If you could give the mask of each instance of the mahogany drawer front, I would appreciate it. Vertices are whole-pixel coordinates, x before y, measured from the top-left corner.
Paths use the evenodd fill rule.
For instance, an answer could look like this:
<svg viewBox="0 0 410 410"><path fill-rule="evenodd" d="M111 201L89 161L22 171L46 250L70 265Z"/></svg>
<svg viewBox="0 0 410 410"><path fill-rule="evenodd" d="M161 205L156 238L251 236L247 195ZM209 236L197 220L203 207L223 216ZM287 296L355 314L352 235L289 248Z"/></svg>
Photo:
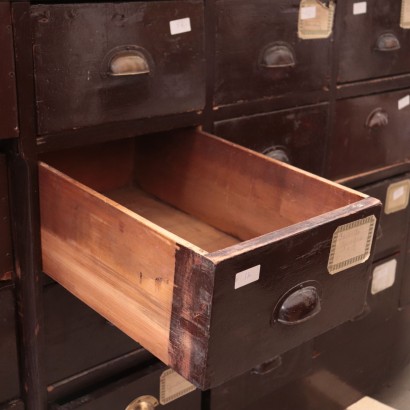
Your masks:
<svg viewBox="0 0 410 410"><path fill-rule="evenodd" d="M58 284L52 284L44 287L45 341L46 380L48 384L54 383L72 376L137 349L142 349L139 345L94 311Z"/></svg>
<svg viewBox="0 0 410 410"><path fill-rule="evenodd" d="M11 7L9 2L0 2L0 47L2 52L2 56L0 66L0 88L1 86L0 103L1 107L0 114L0 139L12 138L18 136L17 110L16 86L15 82L14 61L13 36L11 22Z"/></svg>
<svg viewBox="0 0 410 410"><path fill-rule="evenodd" d="M306 107L298 109L286 110L221 121L215 124L215 132L218 136L251 149L265 154L275 159L281 160L316 174L320 175L322 171L328 114L328 104L321 104L316 106Z"/></svg>
<svg viewBox="0 0 410 410"><path fill-rule="evenodd" d="M313 356L312 341L301 346L271 360L216 388L211 390L210 409L213 410L261 408L272 409L272 402L266 401L265 407L254 407L256 403L260 403L264 399L275 391L289 383L291 383L309 373L312 367L312 354Z"/></svg>
<svg viewBox="0 0 410 410"><path fill-rule="evenodd" d="M196 130L187 129L44 155L40 168L42 251L44 271L163 361L202 389L213 387L350 319L362 311L369 278L373 233L380 209L379 201L227 141Z"/></svg>
<svg viewBox="0 0 410 410"><path fill-rule="evenodd" d="M405 261L403 276L401 288L400 303L401 307L407 307L410 303L410 235L408 235L406 244Z"/></svg>
<svg viewBox="0 0 410 410"><path fill-rule="evenodd" d="M23 410L25 409L24 404L21 400L12 400L14 401L4 404L0 404L0 410Z"/></svg>
<svg viewBox="0 0 410 410"><path fill-rule="evenodd" d="M402 0L368 0L365 13L362 7L354 5L361 2L354 0L348 0L343 2L338 12L344 13L342 24L338 27L340 44L339 55L338 81L343 83L388 76L410 72L410 57L407 51L410 46L410 30L401 28L400 21ZM355 9L357 14L354 14Z"/></svg>
<svg viewBox="0 0 410 410"><path fill-rule="evenodd" d="M335 108L335 118L330 138L327 156L326 177L333 179L338 179L359 174L403 162L410 157L410 147L408 143L410 136L410 120L409 113L410 107L407 102L410 90L398 91L338 101Z"/></svg>
<svg viewBox="0 0 410 410"><path fill-rule="evenodd" d="M149 367L126 378L100 388L74 400L63 404L56 404L51 407L52 410L125 410L130 403L139 398L143 401L150 403L155 403L155 400L159 403L155 408L165 408L171 410L183 410L181 409L197 410L201 410L201 393L198 389L186 388L189 383L183 382L178 385L174 386L175 396L171 397L170 383L166 386L166 379L174 376L167 367L159 363ZM129 409L155 409L152 407L141 407L136 406ZM143 396L149 396L145 400Z"/></svg>
<svg viewBox="0 0 410 410"><path fill-rule="evenodd" d="M205 97L203 41L203 2L196 0L176 1L163 1L120 3L41 5L31 7L32 15L36 90L38 121L38 133L42 134L103 123L202 110Z"/></svg>
<svg viewBox="0 0 410 410"><path fill-rule="evenodd" d="M362 192L381 201L383 205L376 237L375 253L374 258L377 260L399 251L403 246L406 241L408 232L409 211L410 177L409 173L388 179L359 189Z"/></svg>
<svg viewBox="0 0 410 410"><path fill-rule="evenodd" d="M286 95L297 92L316 91L326 89L328 84L330 39L308 40L298 39L298 17L300 0L273 1L261 0L250 2L243 0L216 0L216 57L215 90L214 104L218 106L239 102ZM275 46L278 53L285 53L289 61L285 62L281 58L276 66L265 66L264 57L268 53L275 52Z"/></svg>
<svg viewBox="0 0 410 410"><path fill-rule="evenodd" d="M7 280L11 279L13 268L12 245L10 222L10 215L8 186L8 177L7 164L5 155L0 154L0 284L2 280Z"/></svg>
<svg viewBox="0 0 410 410"><path fill-rule="evenodd" d="M16 342L15 306L14 291L12 286L8 285L0 285L0 373L0 379L2 382L0 385L0 407L4 403L17 398L20 396L19 376L18 367L17 340Z"/></svg>

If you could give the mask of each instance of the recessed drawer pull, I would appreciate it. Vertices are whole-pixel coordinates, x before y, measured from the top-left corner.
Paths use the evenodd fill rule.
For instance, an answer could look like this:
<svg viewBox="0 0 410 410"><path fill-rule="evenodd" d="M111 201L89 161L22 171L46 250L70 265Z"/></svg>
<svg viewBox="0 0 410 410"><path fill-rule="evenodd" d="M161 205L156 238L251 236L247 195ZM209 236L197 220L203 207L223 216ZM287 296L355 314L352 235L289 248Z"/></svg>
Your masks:
<svg viewBox="0 0 410 410"><path fill-rule="evenodd" d="M150 74L150 69L148 61L146 57L140 52L136 50L131 50L127 51L121 51L117 54L112 57L109 64L109 75L114 77L121 76L130 76L146 74Z"/></svg>
<svg viewBox="0 0 410 410"><path fill-rule="evenodd" d="M383 52L399 50L401 47L400 42L394 33L386 33L384 34L383 34L378 38L377 43L376 49Z"/></svg>
<svg viewBox="0 0 410 410"><path fill-rule="evenodd" d="M256 375L262 376L270 373L282 366L282 358L281 356L277 356L272 359L257 366L251 370L251 374Z"/></svg>
<svg viewBox="0 0 410 410"><path fill-rule="evenodd" d="M285 43L275 43L269 45L265 47L261 54L260 59L260 66L268 68L275 68L294 67L296 63L295 62L295 58L293 50L292 51L291 46Z"/></svg>
<svg viewBox="0 0 410 410"><path fill-rule="evenodd" d="M387 126L389 122L389 117L387 112L381 108L376 108L371 112L367 118L366 123L366 127L371 128L377 128Z"/></svg>
<svg viewBox="0 0 410 410"><path fill-rule="evenodd" d="M277 313L277 322L287 325L293 325L305 322L318 314L321 310L320 296L318 290L315 286L309 285L293 291L285 297L281 303L279 303L279 309L275 309Z"/></svg>
<svg viewBox="0 0 410 410"><path fill-rule="evenodd" d="M153 409L159 405L159 404L158 400L154 397L149 395L144 395L146 396L141 396L136 399L129 404L126 408L125 410L155 410Z"/></svg>
<svg viewBox="0 0 410 410"><path fill-rule="evenodd" d="M291 162L288 153L287 153L285 148L280 146L273 146L268 148L263 151L263 154L273 159L286 163L290 164Z"/></svg>

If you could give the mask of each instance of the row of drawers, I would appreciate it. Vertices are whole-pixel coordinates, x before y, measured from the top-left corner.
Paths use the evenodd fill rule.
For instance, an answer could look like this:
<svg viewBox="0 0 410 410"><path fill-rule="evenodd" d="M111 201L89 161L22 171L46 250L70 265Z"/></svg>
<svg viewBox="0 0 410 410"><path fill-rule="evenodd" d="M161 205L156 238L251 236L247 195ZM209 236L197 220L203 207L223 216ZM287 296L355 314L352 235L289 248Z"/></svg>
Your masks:
<svg viewBox="0 0 410 410"><path fill-rule="evenodd" d="M205 69L203 4L199 0L169 2L38 5L31 8L32 35L37 108L37 133L42 135L104 123L203 110L205 103ZM240 102L329 89L330 67L330 39L301 40L297 33L300 0L289 0L278 2L259 0L253 2L220 0L215 2L215 78L214 107ZM401 1L366 1L365 13L354 14L356 1L350 0L337 6L337 13L341 13L340 23L337 28L340 40L338 80L342 83L410 72L410 61L406 52L410 39L409 31L400 27ZM4 33L0 40L5 45L9 63L1 66L0 79L9 111L2 110L3 124L9 124L8 129L0 130L1 137L16 136L17 130L15 100L9 4L1 5ZM317 0L315 8L324 7Z"/></svg>

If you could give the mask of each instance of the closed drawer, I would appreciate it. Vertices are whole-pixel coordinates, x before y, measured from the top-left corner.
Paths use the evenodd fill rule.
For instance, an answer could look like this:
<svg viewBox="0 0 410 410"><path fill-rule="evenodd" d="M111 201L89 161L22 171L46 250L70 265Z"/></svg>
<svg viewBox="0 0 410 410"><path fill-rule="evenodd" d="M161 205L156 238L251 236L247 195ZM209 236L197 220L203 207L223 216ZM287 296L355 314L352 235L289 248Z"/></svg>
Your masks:
<svg viewBox="0 0 410 410"><path fill-rule="evenodd" d="M303 345L254 368L251 371L231 380L223 385L211 390L210 395L210 409L217 410L236 409L236 410L253 408L264 409L272 409L272 403L271 394L283 386L303 377L311 371L312 365L312 354L313 356L312 341Z"/></svg>
<svg viewBox="0 0 410 410"><path fill-rule="evenodd" d="M298 19L300 0L288 0L280 1L258 0L251 2L243 0L216 0L216 37L215 41L216 57L215 90L214 104L218 106L239 102L272 97L278 97L300 92L316 91L326 89L328 84L329 64L329 39L303 40L298 38Z"/></svg>
<svg viewBox="0 0 410 410"><path fill-rule="evenodd" d="M5 155L0 154L0 284L2 280L7 280L11 279L13 268L12 249L12 245L10 223L8 184L8 180L7 163Z"/></svg>
<svg viewBox="0 0 410 410"><path fill-rule="evenodd" d="M40 165L42 251L44 271L166 363L203 389L217 385L355 316L362 310L368 281L371 245L380 203L376 200L198 130L187 129L47 155Z"/></svg>
<svg viewBox="0 0 410 410"><path fill-rule="evenodd" d="M0 285L0 372L0 407L2 402L7 402L20 396L17 349L15 317L15 301L12 287L8 285Z"/></svg>
<svg viewBox="0 0 410 410"><path fill-rule="evenodd" d="M0 103L1 107L0 114L0 139L12 138L18 136L17 112L16 85L15 84L14 59L13 36L11 21L10 4L7 2L0 2L0 46L2 53L0 68L0 86L1 90L0 97Z"/></svg>
<svg viewBox="0 0 410 410"><path fill-rule="evenodd" d="M382 181L359 189L362 192L372 197L379 199L383 204L380 220L376 236L375 255L375 260L385 257L401 250L406 241L407 237L409 214L410 176L408 173L400 176Z"/></svg>
<svg viewBox="0 0 410 410"><path fill-rule="evenodd" d="M343 19L340 28L340 38L338 81L342 83L387 76L410 72L410 57L407 51L410 45L410 30L400 28L401 3L408 0L369 0L365 2L360 2L356 0L346 0L341 6L340 10L343 14ZM366 8L364 5L359 3L366 3Z"/></svg>
<svg viewBox="0 0 410 410"><path fill-rule="evenodd" d="M201 410L201 392L160 363L147 368L128 377L117 381L69 402L53 405L50 409L57 410L137 410L144 409L149 410L157 408L165 408L171 410L183 410L181 409L197 410ZM137 404L139 400L142 404Z"/></svg>
<svg viewBox="0 0 410 410"><path fill-rule="evenodd" d="M23 402L19 400L17 400L1 405L0 406L0 410L24 410L24 404Z"/></svg>
<svg viewBox="0 0 410 410"><path fill-rule="evenodd" d="M116 3L41 5L31 7L32 14L38 130L40 134L110 122L200 110L204 103L203 8L201 0Z"/></svg>
<svg viewBox="0 0 410 410"><path fill-rule="evenodd" d="M410 147L408 143L410 136L410 121L409 117L410 103L410 90L399 91L344 100L336 103L335 118L328 148L326 176L332 179L337 179L354 175L391 165L403 162L410 157Z"/></svg>
<svg viewBox="0 0 410 410"><path fill-rule="evenodd" d="M50 384L72 376L137 349L142 349L139 345L78 299L57 284L52 284L44 288L45 340L45 355L47 384Z"/></svg>
<svg viewBox="0 0 410 410"><path fill-rule="evenodd" d="M217 135L236 143L265 154L271 157L288 163L316 174L321 174L322 170L328 113L328 104L318 105L318 106L267 113L216 122L215 131Z"/></svg>

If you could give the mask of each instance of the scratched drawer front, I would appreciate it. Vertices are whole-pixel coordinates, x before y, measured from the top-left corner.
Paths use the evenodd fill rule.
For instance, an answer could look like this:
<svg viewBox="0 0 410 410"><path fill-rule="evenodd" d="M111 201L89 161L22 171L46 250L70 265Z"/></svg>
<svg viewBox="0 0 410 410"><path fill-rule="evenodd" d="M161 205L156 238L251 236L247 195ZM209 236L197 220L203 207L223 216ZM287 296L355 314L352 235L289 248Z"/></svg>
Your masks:
<svg viewBox="0 0 410 410"><path fill-rule="evenodd" d="M408 97L410 90L404 90L395 92L344 100L336 103L335 116L328 149L326 172L325 176L334 179L346 177L381 168L386 166L403 162L410 157L410 146L408 142L410 138L410 109Z"/></svg>
<svg viewBox="0 0 410 410"><path fill-rule="evenodd" d="M13 37L11 22L10 3L6 2L0 2L0 47L2 54L0 68L0 85L1 89L0 98L0 139L18 137L17 110L16 87L15 83L14 60Z"/></svg>
<svg viewBox="0 0 410 410"><path fill-rule="evenodd" d="M187 393L183 394L178 399L178 393L174 400L170 399L170 390L164 390L161 386L161 376L169 369L162 364L158 363L128 377L120 380L89 393L70 402L62 404L56 404L50 408L54 410L125 410L130 403L142 396L151 396L144 401L156 400L160 401L162 396L163 404L158 402L158 408L165 408L171 410L201 410L201 392L197 389ZM181 393L184 386L180 384L174 392ZM135 407L135 409L149 409L152 407Z"/></svg>
<svg viewBox="0 0 410 410"><path fill-rule="evenodd" d="M46 357L46 368L47 384L62 380L139 348L142 348L99 315L68 292L58 284L52 284L44 288L45 329Z"/></svg>
<svg viewBox="0 0 410 410"><path fill-rule="evenodd" d="M370 0L363 2L356 0L347 0L341 4L339 11L343 14L343 21L339 27L340 31L339 40L340 44L338 81L342 83L387 76L410 72L410 56L408 52L410 45L410 30L400 28L401 0ZM354 3L367 3L366 12L361 14L354 14ZM358 13L365 11L360 5L355 7Z"/></svg>
<svg viewBox="0 0 410 410"><path fill-rule="evenodd" d="M38 130L41 134L102 123L165 115L200 110L204 104L203 7L199 0L165 1L121 3L42 5L32 7L32 12ZM170 21L186 19L172 24L172 35Z"/></svg>
<svg viewBox="0 0 410 410"><path fill-rule="evenodd" d="M5 155L0 154L0 284L2 280L7 280L11 279L13 269L12 248L12 244L10 224L8 185L8 181L7 164Z"/></svg>
<svg viewBox="0 0 410 410"><path fill-rule="evenodd" d="M328 82L327 78L329 70L329 39L311 40L302 40L298 38L298 17L300 0L284 0L280 1L258 0L251 2L243 0L216 0L216 62L215 105L224 105L233 103L270 97L280 97L291 93L321 90L327 87ZM263 57L271 48L276 46L285 47L287 55L294 60L294 64L286 62L287 66L263 67Z"/></svg>
<svg viewBox="0 0 410 410"><path fill-rule="evenodd" d="M19 397L20 395L17 347L15 317L16 319L14 292L12 286L0 285L0 371L0 403L6 402Z"/></svg>
<svg viewBox="0 0 410 410"><path fill-rule="evenodd" d="M221 410L230 409L243 410L253 408L272 409L272 402L267 400L263 407L255 407L255 405L265 401L262 400L286 384L291 383L295 380L301 378L311 370L312 366L312 354L313 356L312 341L303 345L254 368L251 371L229 381L221 386L211 390L210 410Z"/></svg>
<svg viewBox="0 0 410 410"><path fill-rule="evenodd" d="M273 158L281 160L316 174L321 174L322 170L328 113L328 104L315 106L256 115L218 122L214 125L216 134L231 141L267 155Z"/></svg>
<svg viewBox="0 0 410 410"><path fill-rule="evenodd" d="M409 207L408 202L410 187L410 174L405 174L400 176L382 181L363 188L358 188L362 192L378 199L383 203L383 207L376 237L375 260L396 252L401 249L407 238L409 215Z"/></svg>

